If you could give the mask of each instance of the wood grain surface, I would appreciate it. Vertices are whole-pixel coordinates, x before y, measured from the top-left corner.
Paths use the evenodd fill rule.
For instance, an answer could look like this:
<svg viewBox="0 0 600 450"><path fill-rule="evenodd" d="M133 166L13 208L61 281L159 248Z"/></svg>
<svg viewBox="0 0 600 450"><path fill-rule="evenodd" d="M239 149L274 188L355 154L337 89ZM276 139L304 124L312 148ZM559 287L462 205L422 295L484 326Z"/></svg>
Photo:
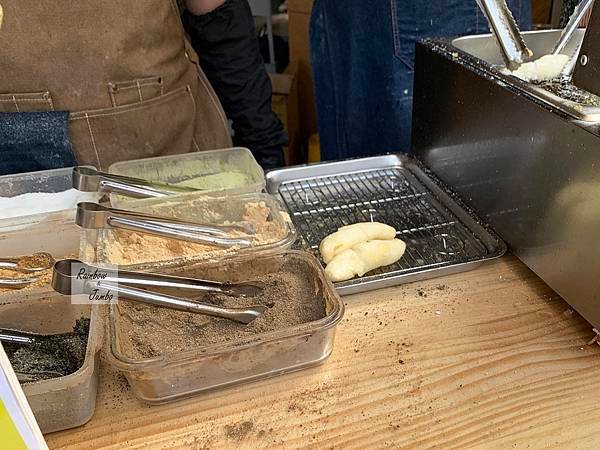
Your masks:
<svg viewBox="0 0 600 450"><path fill-rule="evenodd" d="M537 277L513 257L505 257L468 273L344 298L348 310L338 330L333 356L319 367L162 406L147 406L134 399L125 380L103 365L95 417L83 427L46 436L50 448L255 448L259 447L366 448L600 448L600 347L587 344L593 335L591 327Z"/></svg>

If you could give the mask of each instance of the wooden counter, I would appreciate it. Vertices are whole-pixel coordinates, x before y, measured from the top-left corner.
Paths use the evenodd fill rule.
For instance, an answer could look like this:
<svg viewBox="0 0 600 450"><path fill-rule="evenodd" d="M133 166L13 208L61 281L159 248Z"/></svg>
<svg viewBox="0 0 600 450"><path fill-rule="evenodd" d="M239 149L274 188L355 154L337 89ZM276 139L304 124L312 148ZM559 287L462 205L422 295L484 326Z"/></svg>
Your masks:
<svg viewBox="0 0 600 450"><path fill-rule="evenodd" d="M346 298L346 315L338 329L334 352L325 365L261 382L212 393L167 405L150 407L138 402L127 388L127 383L104 366L95 417L83 427L45 436L50 447L92 448L109 447L201 448L312 447L396 447L441 448L464 447L537 448L559 445L574 448L600 448L600 431L600 347L586 344L593 337L592 328L527 268L510 256L467 273Z"/></svg>

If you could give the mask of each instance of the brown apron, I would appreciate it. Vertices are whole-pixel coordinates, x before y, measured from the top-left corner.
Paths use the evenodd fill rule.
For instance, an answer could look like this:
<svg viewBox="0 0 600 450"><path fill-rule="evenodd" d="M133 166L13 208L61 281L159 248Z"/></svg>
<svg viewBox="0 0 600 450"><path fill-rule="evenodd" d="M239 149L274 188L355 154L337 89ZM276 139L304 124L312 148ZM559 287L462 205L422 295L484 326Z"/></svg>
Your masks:
<svg viewBox="0 0 600 450"><path fill-rule="evenodd" d="M17 112L66 110L71 112L69 128L74 152L80 164L91 164L102 169L117 161L231 146L225 115L213 90L197 63L197 56L186 41L176 0L55 0L51 1L17 0L0 0L5 18L0 26L0 112Z"/></svg>

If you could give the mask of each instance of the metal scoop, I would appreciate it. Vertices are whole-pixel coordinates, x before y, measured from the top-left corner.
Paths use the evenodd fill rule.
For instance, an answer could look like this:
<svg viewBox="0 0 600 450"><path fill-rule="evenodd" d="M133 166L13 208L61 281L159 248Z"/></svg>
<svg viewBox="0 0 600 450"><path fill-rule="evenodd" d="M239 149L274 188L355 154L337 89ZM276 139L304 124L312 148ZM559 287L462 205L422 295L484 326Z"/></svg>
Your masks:
<svg viewBox="0 0 600 450"><path fill-rule="evenodd" d="M38 280L38 277L21 277L17 278L0 278L0 288L7 288L20 289L28 286Z"/></svg>
<svg viewBox="0 0 600 450"><path fill-rule="evenodd" d="M112 291L118 294L121 298L173 309L223 318L246 324L250 323L270 308L258 304L243 308L232 308L220 307L190 299L165 294L135 287L133 286L152 287L167 289L172 288L191 291L216 293L237 297L253 297L261 293L264 289L264 284L259 282L252 282L231 284L169 275L127 271L116 271L85 264L77 260L68 259L55 262L52 284L55 291L65 295L90 294L95 290ZM84 273L96 275L84 279Z"/></svg>
<svg viewBox="0 0 600 450"><path fill-rule="evenodd" d="M51 254L44 252L37 252L30 255L25 255L16 257L4 258L0 258L0 269L7 269L27 273L33 273L46 270L52 267L55 261Z"/></svg>
<svg viewBox="0 0 600 450"><path fill-rule="evenodd" d="M75 222L81 227L88 229L117 228L191 242L211 245L219 247L247 247L252 245L252 238L234 238L228 237L230 232L240 232L249 236L249 229L239 226L215 226L183 221L175 218L154 215L106 207L95 203L83 202L78 204Z"/></svg>
<svg viewBox="0 0 600 450"><path fill-rule="evenodd" d="M476 0L487 19L499 45L504 60L507 68L512 71L518 69L520 65L532 58L533 52L528 48L523 39L517 24L505 0Z"/></svg>
<svg viewBox="0 0 600 450"><path fill-rule="evenodd" d="M87 166L75 166L73 170L72 180L74 188L80 191L87 192L94 192L115 193L135 198L148 198L165 197L170 195L201 191L195 188L171 185L166 183L156 182L150 181L143 179L112 174L98 171L95 168Z"/></svg>
<svg viewBox="0 0 600 450"><path fill-rule="evenodd" d="M7 258L0 258L0 269L10 270L27 274L34 274L51 268L56 260L49 253L43 252L39 252L31 255ZM35 276L31 276L12 278L0 278L0 287L19 289L28 286L39 279Z"/></svg>
<svg viewBox="0 0 600 450"><path fill-rule="evenodd" d="M564 28L558 40L555 44L551 53L554 55L560 54L564 49L571 39L585 15L593 4L595 0L582 0L575 9L568 22Z"/></svg>

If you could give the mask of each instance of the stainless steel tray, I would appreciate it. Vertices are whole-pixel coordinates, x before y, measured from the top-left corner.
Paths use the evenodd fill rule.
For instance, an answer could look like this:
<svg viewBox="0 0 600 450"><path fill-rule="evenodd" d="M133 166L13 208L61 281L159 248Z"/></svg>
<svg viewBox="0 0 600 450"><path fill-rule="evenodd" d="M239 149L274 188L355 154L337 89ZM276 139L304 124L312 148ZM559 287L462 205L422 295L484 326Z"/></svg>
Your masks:
<svg viewBox="0 0 600 450"><path fill-rule="evenodd" d="M287 168L266 173L267 191L272 194L279 194L289 211L300 236L300 245L320 258L318 247L322 239L342 226L361 221L381 221L398 229L398 237L407 243L407 251L401 260L393 265L370 272L364 277L336 284L339 293L346 295L441 276L473 269L485 261L505 254L506 247L501 239L460 206L409 157L402 155L387 155L375 157Z"/></svg>

